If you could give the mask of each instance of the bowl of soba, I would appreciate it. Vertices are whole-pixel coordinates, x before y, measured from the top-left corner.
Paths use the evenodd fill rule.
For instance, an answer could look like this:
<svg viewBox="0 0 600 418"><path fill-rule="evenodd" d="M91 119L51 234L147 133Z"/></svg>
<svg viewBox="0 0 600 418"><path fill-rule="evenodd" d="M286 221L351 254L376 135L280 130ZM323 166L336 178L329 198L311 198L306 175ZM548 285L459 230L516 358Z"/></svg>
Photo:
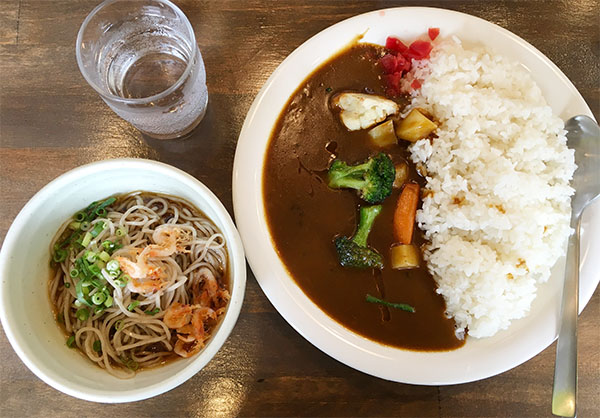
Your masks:
<svg viewBox="0 0 600 418"><path fill-rule="evenodd" d="M69 395L90 401L111 403L135 401L158 395L183 383L203 368L224 343L238 318L245 290L246 270L243 247L231 217L218 199L207 187L185 172L162 163L139 159L115 159L88 164L65 173L40 190L24 207L15 219L6 236L0 254L0 316L4 330L15 351L30 370L49 385Z"/></svg>

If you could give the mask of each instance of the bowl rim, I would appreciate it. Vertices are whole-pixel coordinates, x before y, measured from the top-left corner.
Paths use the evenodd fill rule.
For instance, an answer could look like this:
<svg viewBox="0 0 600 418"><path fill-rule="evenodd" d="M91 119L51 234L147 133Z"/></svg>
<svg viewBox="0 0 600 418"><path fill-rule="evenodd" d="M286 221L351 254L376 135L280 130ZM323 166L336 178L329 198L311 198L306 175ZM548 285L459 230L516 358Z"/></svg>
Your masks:
<svg viewBox="0 0 600 418"><path fill-rule="evenodd" d="M50 386L71 396L88 401L106 403L117 403L137 401L153 397L168 391L187 381L204 367L211 360L228 338L236 323L240 313L244 297L247 276L245 254L241 239L230 214L213 192L199 180L180 169L158 161L136 158L118 158L98 161L76 167L58 176L33 195L18 213L8 230L0 251L0 322L13 349L24 364L38 377ZM136 387L129 390L116 391L81 388L81 386L65 384L57 379L57 375L53 375L43 372L38 357L30 356L22 349L18 331L6 310L5 300L10 296L5 290L6 277L11 255L17 240L18 232L24 228L27 218L31 216L30 209L52 197L56 189L72 183L81 177L112 170L119 170L126 168L136 168L161 173L191 188L216 212L222 233L226 236L231 275L231 297L228 308L217 330L201 352L184 368L163 381L143 387Z"/></svg>
<svg viewBox="0 0 600 418"><path fill-rule="evenodd" d="M191 54L184 71L178 79L170 86L166 89L160 92L147 97L139 98L126 98L118 96L94 81L85 66L82 50L84 44L83 39L91 21L104 11L116 3L122 3L124 0L104 0L90 11L79 28L76 40L76 60L81 74L91 87L104 99L113 101L122 104L147 104L161 99L169 95L181 86L188 77L195 64L197 54L201 58L194 31L190 21L180 8L170 0L151 0L167 6L173 11L182 22L185 27L190 40ZM111 22L111 26L115 23Z"/></svg>
<svg viewBox="0 0 600 418"><path fill-rule="evenodd" d="M290 53L271 74L257 95L246 116L238 141L234 163L233 182L234 211L243 241L246 245L248 262L261 288L275 308L296 331L312 344L326 354L352 368L380 378L403 383L427 385L444 385L465 383L484 379L504 372L532 358L552 343L553 339L545 340L543 346L520 347L514 350L519 357L519 362L505 361L491 362L486 370L476 370L468 363L461 377L450 377L446 374L427 373L422 375L395 375L392 368L382 366L382 359L388 360L387 353L383 355L378 347L385 347L346 328L325 313L305 294L292 277L275 250L267 251L256 243L263 240L263 223L267 226L266 239L272 246L272 237L265 220L264 197L262 181L263 171L262 167L256 172L242 171L248 165L242 158L250 146L257 147L257 141L247 137L262 137L265 133L262 129L266 122L257 122L259 112L270 97L275 83L301 56L304 61L312 63L314 69L338 52L332 49L324 60L319 58L318 50L326 36L342 36L340 28L355 25L355 32L361 32L361 19L387 13L430 13L445 19L459 19L485 26L493 34L528 52L549 72L563 83L566 90L580 99L577 104L581 112L593 117L590 109L572 83L553 62L528 42L501 26L472 15L442 8L424 7L397 7L370 11L350 17L327 27L308 39ZM594 284L581 289L580 311L584 308L596 288L599 278L591 278ZM426 362L430 353L396 349L410 354L410 361ZM542 324L539 331L545 335L553 331L551 324ZM440 358L449 359L456 350L448 352L435 352ZM356 360L357 355L370 354L373 362ZM260 162L264 162L265 145L261 157L251 154ZM308 57L300 52L309 48L314 52ZM253 182L253 192L248 191L250 177ZM267 271L265 265L271 262L276 265ZM256 196L242 202L241 200L256 192ZM248 214L258 217L258 227L256 219L248 220ZM257 253L262 250L263 260L258 260ZM301 82L296 83L294 77L294 92ZM283 275L274 278L268 275L275 276L283 270ZM286 96L283 106L290 99ZM304 73L303 80L310 74ZM503 342L510 338L503 336ZM253 245L249 246L250 238Z"/></svg>

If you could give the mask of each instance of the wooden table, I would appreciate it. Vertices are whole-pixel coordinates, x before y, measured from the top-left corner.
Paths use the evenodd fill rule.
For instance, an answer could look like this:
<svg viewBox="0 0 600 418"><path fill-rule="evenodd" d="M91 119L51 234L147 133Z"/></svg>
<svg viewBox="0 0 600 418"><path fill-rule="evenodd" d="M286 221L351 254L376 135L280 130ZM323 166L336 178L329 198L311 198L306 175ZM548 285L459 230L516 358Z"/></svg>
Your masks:
<svg viewBox="0 0 600 418"><path fill-rule="evenodd" d="M159 141L146 139L130 125L113 114L81 76L75 61L75 39L80 23L99 0L2 0L0 7L0 194L0 238L4 237L14 217L30 197L53 178L84 163L114 157L139 157L159 160L187 171L212 189L232 214L231 173L237 138L245 115L259 89L279 63L303 41L335 22L366 11L399 5L414 5L418 2L384 1L333 1L224 0L220 1L176 0L195 28L208 73L210 100L207 116L191 138L183 141ZM296 333L272 307L249 270L246 299L239 321L228 341L206 368L180 387L153 399L130 404L100 406L72 398L49 387L30 372L14 353L4 334L0 332L0 416L145 416L549 416L555 344L519 367L498 376L470 384L437 387L413 386L384 381L355 371L325 355ZM473 14L505 27L533 44L557 64L579 89L596 116L600 118L599 0L547 1L462 1L421 1L419 5L442 7ZM600 339L600 294L598 290L580 320L580 373L579 411L581 417L600 416L600 371L598 354Z"/></svg>

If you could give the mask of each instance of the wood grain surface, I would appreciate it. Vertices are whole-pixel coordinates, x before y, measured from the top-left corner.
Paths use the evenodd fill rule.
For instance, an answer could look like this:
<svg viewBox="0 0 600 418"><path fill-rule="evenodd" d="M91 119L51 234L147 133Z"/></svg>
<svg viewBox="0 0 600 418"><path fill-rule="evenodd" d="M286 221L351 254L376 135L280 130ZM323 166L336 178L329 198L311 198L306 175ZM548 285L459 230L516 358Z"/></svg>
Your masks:
<svg viewBox="0 0 600 418"><path fill-rule="evenodd" d="M232 214L231 173L237 139L244 117L259 89L280 62L306 39L332 24L359 13L387 7L415 5L441 7L465 12L498 24L527 40L550 58L571 79L590 106L597 120L600 116L600 0L506 1L379 1L175 0L192 22L207 69L210 102L205 120L189 139L178 141L159 141L146 138L110 110L80 75L75 59L75 38L81 22L99 0L0 0L0 239L3 239L14 217L33 194L55 177L81 164L113 157L143 157L162 161L187 171L212 189ZM414 386L389 382L360 373L328 357L298 335L272 307L249 270L247 293L239 321L225 345L208 366L183 385L154 399L123 405L97 405L66 396L42 382L29 371L13 351L4 334L0 331L0 417L57 416L61 417L220 416L551 416L550 408L555 344L517 368L483 381L453 386ZM580 318L579 417L600 417L600 294L598 290Z"/></svg>

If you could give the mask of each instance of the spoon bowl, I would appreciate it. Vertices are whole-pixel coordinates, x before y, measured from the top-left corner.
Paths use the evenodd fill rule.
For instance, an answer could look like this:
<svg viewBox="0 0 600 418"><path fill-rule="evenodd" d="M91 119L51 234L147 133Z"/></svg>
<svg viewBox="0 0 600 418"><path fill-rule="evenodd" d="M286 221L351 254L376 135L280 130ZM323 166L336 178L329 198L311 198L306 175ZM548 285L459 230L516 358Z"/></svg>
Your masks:
<svg viewBox="0 0 600 418"><path fill-rule="evenodd" d="M572 184L576 191L572 201L572 210L573 216L579 217L585 207L600 195L600 128L594 120L587 116L579 115L568 120L564 126L567 131L568 147L575 150L575 160L578 167L574 174Z"/></svg>

